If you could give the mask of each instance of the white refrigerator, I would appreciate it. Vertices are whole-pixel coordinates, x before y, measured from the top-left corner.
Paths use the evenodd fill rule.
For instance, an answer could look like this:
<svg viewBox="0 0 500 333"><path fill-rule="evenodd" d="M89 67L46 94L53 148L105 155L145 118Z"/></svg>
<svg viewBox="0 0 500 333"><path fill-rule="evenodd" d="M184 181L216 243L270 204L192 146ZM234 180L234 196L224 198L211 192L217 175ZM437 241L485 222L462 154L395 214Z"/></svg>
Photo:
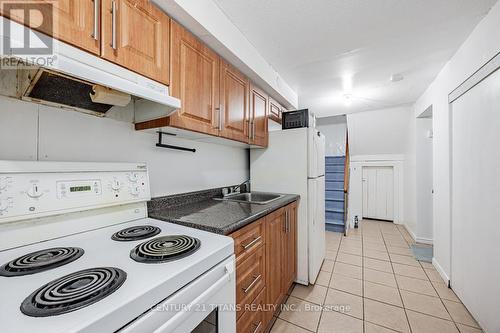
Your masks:
<svg viewBox="0 0 500 333"><path fill-rule="evenodd" d="M325 256L325 136L314 128L300 128L269 132L269 145L267 149L253 149L250 153L250 174L252 190L261 191L297 194L301 196L298 209L297 250L297 282L305 285L315 283Z"/></svg>

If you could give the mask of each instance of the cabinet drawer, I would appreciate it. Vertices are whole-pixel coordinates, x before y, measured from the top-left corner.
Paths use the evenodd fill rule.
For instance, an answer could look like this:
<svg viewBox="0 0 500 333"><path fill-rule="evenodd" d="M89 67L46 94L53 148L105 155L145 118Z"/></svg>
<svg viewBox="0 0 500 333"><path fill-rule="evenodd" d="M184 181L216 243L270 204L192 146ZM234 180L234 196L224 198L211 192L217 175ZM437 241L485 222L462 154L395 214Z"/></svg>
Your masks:
<svg viewBox="0 0 500 333"><path fill-rule="evenodd" d="M265 304L265 296L266 290L264 288L250 305L237 321L237 333L259 333L264 332L267 323L265 321L264 311L263 311Z"/></svg>
<svg viewBox="0 0 500 333"><path fill-rule="evenodd" d="M252 302L265 286L265 261L264 256L265 250L264 246L260 246L253 254L236 266L236 301L240 308L237 314L238 317L242 315L247 305L252 304Z"/></svg>
<svg viewBox="0 0 500 333"><path fill-rule="evenodd" d="M231 236L234 240L235 251L236 259L237 264L245 260L257 250L264 242L264 219L260 219L235 232Z"/></svg>

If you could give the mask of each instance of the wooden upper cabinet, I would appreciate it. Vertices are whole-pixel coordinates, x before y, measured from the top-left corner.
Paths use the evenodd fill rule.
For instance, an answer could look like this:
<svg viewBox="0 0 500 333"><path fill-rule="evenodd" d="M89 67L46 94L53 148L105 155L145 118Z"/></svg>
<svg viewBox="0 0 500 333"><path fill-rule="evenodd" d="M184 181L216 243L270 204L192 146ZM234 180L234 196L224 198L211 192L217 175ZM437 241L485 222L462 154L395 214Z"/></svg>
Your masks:
<svg viewBox="0 0 500 333"><path fill-rule="evenodd" d="M281 123L281 118L282 108L280 104L276 101L270 97L269 98L269 118L273 120L274 121Z"/></svg>
<svg viewBox="0 0 500 333"><path fill-rule="evenodd" d="M282 283L282 289L285 294L291 285L292 285L296 277L297 267L296 265L297 261L297 212L298 203L295 202L285 207L284 226L284 231L282 235L282 248L284 260L283 261L282 272L283 276Z"/></svg>
<svg viewBox="0 0 500 333"><path fill-rule="evenodd" d="M219 112L219 56L193 35L177 23L172 20L171 29L171 82L170 91L171 95L180 99L182 104L182 108L169 117L167 125L213 135L218 135L220 125Z"/></svg>
<svg viewBox="0 0 500 333"><path fill-rule="evenodd" d="M248 134L249 124L249 92L250 82L247 78L231 65L221 60L220 73L220 109L222 113L220 136L230 139L240 141L247 143L249 138Z"/></svg>
<svg viewBox="0 0 500 333"><path fill-rule="evenodd" d="M1 15L28 26L33 29L52 36L55 38L95 54L99 55L100 51L99 32L100 9L97 3L91 0L60 0L56 1L46 0L39 0L35 1L27 1L23 4L21 0L19 3L4 3L1 7ZM32 13L29 18L24 16L30 11ZM41 22L46 19L47 25ZM41 15L35 13L37 9Z"/></svg>
<svg viewBox="0 0 500 333"><path fill-rule="evenodd" d="M102 0L102 57L106 59L152 79L167 85L169 84L169 54L170 18L148 0Z"/></svg>
<svg viewBox="0 0 500 333"><path fill-rule="evenodd" d="M269 99L267 94L255 85L251 85L250 92L250 144L259 146L263 147L267 147L268 143L268 118Z"/></svg>

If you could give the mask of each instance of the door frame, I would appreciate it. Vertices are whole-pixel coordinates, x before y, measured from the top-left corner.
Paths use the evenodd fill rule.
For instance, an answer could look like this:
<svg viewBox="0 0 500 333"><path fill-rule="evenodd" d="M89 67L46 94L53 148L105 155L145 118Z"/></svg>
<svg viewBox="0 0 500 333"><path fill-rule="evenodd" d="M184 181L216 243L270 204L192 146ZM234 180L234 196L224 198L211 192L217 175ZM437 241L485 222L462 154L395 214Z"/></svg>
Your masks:
<svg viewBox="0 0 500 333"><path fill-rule="evenodd" d="M404 224L404 167L405 159L404 155L360 155L351 157L350 168L350 184L349 201L348 220L353 228L354 226L354 217L357 216L360 220L362 215L362 169L366 166L392 167L394 179L393 183L394 187L394 224Z"/></svg>

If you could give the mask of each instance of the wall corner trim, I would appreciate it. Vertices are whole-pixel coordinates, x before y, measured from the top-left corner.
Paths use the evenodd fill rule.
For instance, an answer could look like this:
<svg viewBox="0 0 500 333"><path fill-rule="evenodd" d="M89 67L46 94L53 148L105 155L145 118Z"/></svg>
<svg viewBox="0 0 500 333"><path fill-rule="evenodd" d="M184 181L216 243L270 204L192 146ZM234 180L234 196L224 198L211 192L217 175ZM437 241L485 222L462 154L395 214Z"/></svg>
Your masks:
<svg viewBox="0 0 500 333"><path fill-rule="evenodd" d="M450 283L450 279L444 270L441 266L437 261L435 257L433 257L432 262L433 265L436 269L446 284L447 285L451 284Z"/></svg>

